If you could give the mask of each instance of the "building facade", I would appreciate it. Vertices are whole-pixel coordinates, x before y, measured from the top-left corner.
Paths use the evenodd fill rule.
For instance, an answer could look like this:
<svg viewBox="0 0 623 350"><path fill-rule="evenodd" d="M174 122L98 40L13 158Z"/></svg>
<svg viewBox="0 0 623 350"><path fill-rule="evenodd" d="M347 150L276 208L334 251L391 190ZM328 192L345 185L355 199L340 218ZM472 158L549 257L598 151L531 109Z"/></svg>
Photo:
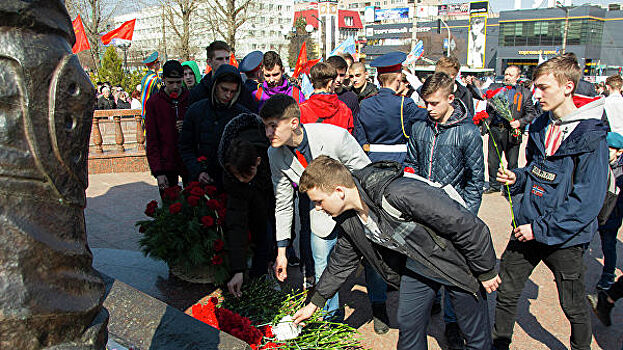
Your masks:
<svg viewBox="0 0 623 350"><path fill-rule="evenodd" d="M271 50L277 51L281 55L284 62L288 62L288 43L287 36L292 28L292 20L294 12L294 3L290 0L254 0L249 5L247 12L249 19L236 31L236 42L235 49L236 57L240 60L248 53L255 50L265 52ZM179 54L175 48L180 39L176 34L170 21L166 19L167 11L161 6L153 6L114 17L110 31L126 21L136 19L132 45L129 51L128 65L139 65L143 58L155 50L159 51L163 59L180 59ZM214 11L208 2L201 2L190 20L190 36L191 58L196 60L202 70L206 65L207 58L205 48L211 42L215 40L224 40L210 25L207 19L210 13ZM182 27L182 19L174 15L173 22L178 28Z"/></svg>

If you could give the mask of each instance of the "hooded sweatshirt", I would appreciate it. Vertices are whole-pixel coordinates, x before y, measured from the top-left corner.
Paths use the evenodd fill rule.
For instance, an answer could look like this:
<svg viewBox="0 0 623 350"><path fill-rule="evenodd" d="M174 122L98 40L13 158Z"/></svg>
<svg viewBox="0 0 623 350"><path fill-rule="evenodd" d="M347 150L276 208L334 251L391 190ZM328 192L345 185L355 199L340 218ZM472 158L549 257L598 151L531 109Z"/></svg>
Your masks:
<svg viewBox="0 0 623 350"><path fill-rule="evenodd" d="M316 122L332 124L348 130L352 135L354 128L353 118L351 110L346 105L346 104L339 100L337 94L321 93L315 93L309 97L311 98L300 105L301 115L301 123L314 123Z"/></svg>
<svg viewBox="0 0 623 350"><path fill-rule="evenodd" d="M523 195L514 199L514 214L517 225L530 224L536 241L543 244L563 248L589 243L597 229L597 216L602 206L606 193L608 170L608 149L606 141L606 129L601 120L604 108L604 98L583 106L560 120L555 120L550 112L544 113L533 122L529 129L529 136L526 152L527 165L523 168L513 170L517 177L516 182L510 188L512 195ZM546 150L547 135L549 127L559 123L562 140L557 148Z"/></svg>
<svg viewBox="0 0 623 350"><path fill-rule="evenodd" d="M261 86L252 93L253 98L257 101L260 109L267 100L272 96L279 93L288 95L293 97L299 104L305 101L305 97L303 93L300 88L294 86L289 83L285 76L283 76L281 84L274 87L269 87L267 81L263 82ZM296 91L298 91L298 99L296 96Z"/></svg>
<svg viewBox="0 0 623 350"><path fill-rule="evenodd" d="M225 125L232 119L241 113L249 113L248 109L238 103L242 82L239 72L235 67L228 65L222 65L216 72L210 82L208 93L209 98L205 98L191 105L184 119L184 124L180 135L179 148L182 159L188 169L191 181L196 180L201 172L207 172L219 188L222 184L222 169L217 160L217 151ZM238 89L232 100L227 103L222 103L216 98L215 87L226 76L232 76L238 83ZM196 159L204 155L208 160L203 164Z"/></svg>
<svg viewBox="0 0 623 350"><path fill-rule="evenodd" d="M184 67L190 67L193 72L195 76L195 87L201 80L201 74L198 66L196 62L194 61L186 61L182 63L183 68Z"/></svg>

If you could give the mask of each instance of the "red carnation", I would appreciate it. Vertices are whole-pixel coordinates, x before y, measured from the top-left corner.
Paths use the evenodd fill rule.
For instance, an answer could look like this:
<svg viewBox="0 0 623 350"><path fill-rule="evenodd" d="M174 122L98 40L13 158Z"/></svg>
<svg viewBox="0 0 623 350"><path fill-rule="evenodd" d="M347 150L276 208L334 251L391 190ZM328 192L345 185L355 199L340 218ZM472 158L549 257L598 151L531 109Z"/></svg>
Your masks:
<svg viewBox="0 0 623 350"><path fill-rule="evenodd" d="M223 240L219 239L218 239L214 241L213 247L216 252L220 252L224 247L224 243Z"/></svg>
<svg viewBox="0 0 623 350"><path fill-rule="evenodd" d="M187 202L188 202L190 206L195 207L198 205L200 199L201 198L193 195L192 195L187 198Z"/></svg>
<svg viewBox="0 0 623 350"><path fill-rule="evenodd" d="M197 181L193 181L189 183L186 187L186 189L190 190L191 189L195 187L201 186L199 185L201 184Z"/></svg>
<svg viewBox="0 0 623 350"><path fill-rule="evenodd" d="M482 111L477 112L473 119L474 124L478 125L486 119L489 118L489 114L485 111L484 110Z"/></svg>
<svg viewBox="0 0 623 350"><path fill-rule="evenodd" d="M203 156L201 156L197 158L198 163L199 162L203 162L207 161L207 157Z"/></svg>
<svg viewBox="0 0 623 350"><path fill-rule="evenodd" d="M200 187L193 187L190 192L190 194L199 197L203 197L205 194L205 190Z"/></svg>
<svg viewBox="0 0 623 350"><path fill-rule="evenodd" d="M405 173L408 173L415 174L415 170L411 167L405 167L404 170Z"/></svg>
<svg viewBox="0 0 623 350"><path fill-rule="evenodd" d="M262 326L262 331L265 337L269 338L273 338L274 337L274 333L272 331L272 327L268 325L267 325L263 327Z"/></svg>
<svg viewBox="0 0 623 350"><path fill-rule="evenodd" d="M182 208L182 204L179 202L178 202L171 204L169 207L169 212L172 214L176 214L180 212Z"/></svg>
<svg viewBox="0 0 623 350"><path fill-rule="evenodd" d="M208 228L213 226L215 222L213 218L210 216L204 216L200 219L202 224L202 225L207 228Z"/></svg>
<svg viewBox="0 0 623 350"><path fill-rule="evenodd" d="M221 265L223 263L223 259L222 256L218 255L216 255L212 258L211 263L214 265Z"/></svg>
<svg viewBox="0 0 623 350"><path fill-rule="evenodd" d="M206 185L204 188L205 192L210 196L212 196L217 193L217 188L215 186L211 185Z"/></svg>
<svg viewBox="0 0 623 350"><path fill-rule="evenodd" d="M152 217L155 213L155 211L158 206L158 202L154 200L153 200L147 204L145 212L146 215Z"/></svg>
<svg viewBox="0 0 623 350"><path fill-rule="evenodd" d="M211 303L216 305L217 303L218 305L219 299L216 297L212 297L209 299L209 303L210 301Z"/></svg>
<svg viewBox="0 0 623 350"><path fill-rule="evenodd" d="M207 201L207 207L210 209L215 210L219 208L220 208L220 203L217 201L219 200L211 199Z"/></svg>

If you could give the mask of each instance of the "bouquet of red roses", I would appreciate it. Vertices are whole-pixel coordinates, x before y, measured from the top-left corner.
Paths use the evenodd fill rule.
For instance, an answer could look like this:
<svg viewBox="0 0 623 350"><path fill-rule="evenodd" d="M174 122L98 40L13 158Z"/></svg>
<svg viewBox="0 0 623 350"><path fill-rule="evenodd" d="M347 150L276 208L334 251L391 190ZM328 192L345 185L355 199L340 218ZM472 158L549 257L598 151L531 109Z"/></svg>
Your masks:
<svg viewBox="0 0 623 350"><path fill-rule="evenodd" d="M506 94L505 93L508 89L506 86L501 88L487 91L485 94L487 101L487 105L489 105L496 113L498 115L509 122L515 121L514 120L511 110L510 103ZM520 138L521 132L518 128L512 128L511 136L515 138Z"/></svg>
<svg viewBox="0 0 623 350"><path fill-rule="evenodd" d="M198 182L192 182L183 190L178 186L170 187L164 190L163 202L161 206L155 200L148 203L144 213L152 219L139 221L135 224L143 235L139 241L142 250L145 255L167 262L169 266L189 270L199 267L206 269L211 275L215 284L220 284L225 281L228 276L227 261L222 227L225 216L225 195L218 195L216 187L209 185L203 186Z"/></svg>

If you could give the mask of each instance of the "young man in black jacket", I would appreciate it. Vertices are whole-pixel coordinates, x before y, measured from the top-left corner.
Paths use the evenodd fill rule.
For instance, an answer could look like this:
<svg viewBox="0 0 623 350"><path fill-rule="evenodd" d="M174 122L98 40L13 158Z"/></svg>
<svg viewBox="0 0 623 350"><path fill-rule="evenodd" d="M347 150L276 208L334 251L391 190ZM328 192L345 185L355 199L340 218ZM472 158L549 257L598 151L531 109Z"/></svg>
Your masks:
<svg viewBox="0 0 623 350"><path fill-rule="evenodd" d="M389 284L400 289L398 312L399 332L398 349L420 350L427 349L427 328L434 298L439 288L444 285L456 308L457 320L466 337L466 349L490 349L491 343L486 294L496 290L500 282L495 270L496 258L488 228L483 222L450 197L447 192L416 176L406 176L400 164L393 162L377 162L351 174L340 162L325 156L318 156L306 169L301 178L299 190L308 194L318 210L322 210L333 216L343 230L337 241L327 267L319 281L309 304L294 314L294 322L299 323L310 317L327 299L337 292L352 272L356 270L362 255Z"/></svg>

